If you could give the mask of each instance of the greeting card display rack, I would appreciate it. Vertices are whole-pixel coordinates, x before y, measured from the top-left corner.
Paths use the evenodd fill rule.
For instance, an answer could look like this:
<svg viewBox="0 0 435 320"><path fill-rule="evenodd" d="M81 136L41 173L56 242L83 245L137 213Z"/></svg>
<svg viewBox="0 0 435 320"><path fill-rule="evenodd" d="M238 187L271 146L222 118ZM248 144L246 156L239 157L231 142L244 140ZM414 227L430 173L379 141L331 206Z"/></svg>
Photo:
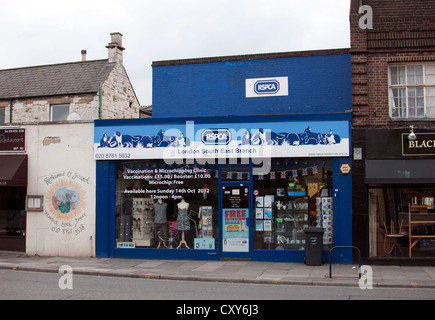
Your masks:
<svg viewBox="0 0 435 320"><path fill-rule="evenodd" d="M154 226L153 199L149 198L133 198L133 241L136 247L149 247L153 245L154 239Z"/></svg>

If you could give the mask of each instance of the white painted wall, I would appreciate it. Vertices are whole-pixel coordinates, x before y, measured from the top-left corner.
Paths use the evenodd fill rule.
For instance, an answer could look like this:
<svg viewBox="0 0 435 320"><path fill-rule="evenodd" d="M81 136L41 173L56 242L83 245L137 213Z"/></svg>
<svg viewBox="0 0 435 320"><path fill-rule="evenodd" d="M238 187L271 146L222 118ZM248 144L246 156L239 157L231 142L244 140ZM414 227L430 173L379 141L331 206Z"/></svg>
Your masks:
<svg viewBox="0 0 435 320"><path fill-rule="evenodd" d="M93 122L81 123L59 124L39 124L21 125L26 131L28 162L28 195L44 195L44 212L27 212L26 254L30 255L47 256L88 257L95 255L95 169L95 162L93 152L93 142L94 126ZM66 186L71 191L62 193L74 197L65 199L61 192ZM75 197L79 193L79 198Z"/></svg>

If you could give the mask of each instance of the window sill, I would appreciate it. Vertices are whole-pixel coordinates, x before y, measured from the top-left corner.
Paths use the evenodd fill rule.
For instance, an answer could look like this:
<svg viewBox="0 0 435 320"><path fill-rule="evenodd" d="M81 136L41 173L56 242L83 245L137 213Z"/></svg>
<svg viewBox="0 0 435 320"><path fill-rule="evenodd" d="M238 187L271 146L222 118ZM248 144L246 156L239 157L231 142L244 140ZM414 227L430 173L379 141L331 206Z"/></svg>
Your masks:
<svg viewBox="0 0 435 320"><path fill-rule="evenodd" d="M393 118L389 117L388 120L390 122L434 122L435 120L435 118Z"/></svg>

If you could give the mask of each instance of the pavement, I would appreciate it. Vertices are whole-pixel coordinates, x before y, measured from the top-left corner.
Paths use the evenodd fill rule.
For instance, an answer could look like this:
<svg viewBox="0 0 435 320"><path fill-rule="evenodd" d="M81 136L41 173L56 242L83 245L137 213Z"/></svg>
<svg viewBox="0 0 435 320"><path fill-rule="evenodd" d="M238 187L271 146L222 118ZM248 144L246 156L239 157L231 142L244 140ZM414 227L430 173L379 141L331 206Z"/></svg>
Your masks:
<svg viewBox="0 0 435 320"><path fill-rule="evenodd" d="M330 275L329 264L321 266L308 266L304 264L245 261L202 261L180 260L150 260L128 259L98 258L40 257L11 252L0 252L0 269L7 270L38 272L58 273L61 266L71 266L73 274L82 275L169 280L216 282L245 283L288 285L341 286L351 286L358 287L361 281L368 277L368 273L364 272L363 279L359 281L358 266L346 265L332 265L332 279ZM383 266L371 266L373 273L373 287L408 288L435 288L435 267Z"/></svg>

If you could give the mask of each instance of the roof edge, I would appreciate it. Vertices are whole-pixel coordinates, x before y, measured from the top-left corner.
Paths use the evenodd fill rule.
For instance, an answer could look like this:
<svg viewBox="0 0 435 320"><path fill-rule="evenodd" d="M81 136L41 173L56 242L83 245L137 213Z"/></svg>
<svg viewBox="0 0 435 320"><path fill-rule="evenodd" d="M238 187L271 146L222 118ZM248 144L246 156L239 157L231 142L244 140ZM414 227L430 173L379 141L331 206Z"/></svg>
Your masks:
<svg viewBox="0 0 435 320"><path fill-rule="evenodd" d="M209 57L199 58L185 59L171 60L155 61L152 63L152 67L167 66L175 65L194 64L235 61L252 60L282 58L298 57L309 56L328 55L345 54L350 52L350 48L341 48L339 49L334 49L312 50L305 51L283 52L271 53L255 54L239 55L229 56Z"/></svg>
<svg viewBox="0 0 435 320"><path fill-rule="evenodd" d="M6 97L0 97L0 101L8 101L10 102L11 100L15 101L29 99L53 98L59 97L70 96L93 95L98 95L99 89L94 90L96 91L88 91L88 90L81 92L74 92L66 93L68 92L57 94L36 95L18 95L14 97L10 97L4 96Z"/></svg>
<svg viewBox="0 0 435 320"><path fill-rule="evenodd" d="M42 65L28 66L24 67L20 67L5 69L0 69L0 73L2 71L9 71L26 69L37 68L48 67L65 65L74 64L81 64L106 61L110 60L108 59L99 59L97 60L93 60L81 61L71 62L52 64Z"/></svg>

